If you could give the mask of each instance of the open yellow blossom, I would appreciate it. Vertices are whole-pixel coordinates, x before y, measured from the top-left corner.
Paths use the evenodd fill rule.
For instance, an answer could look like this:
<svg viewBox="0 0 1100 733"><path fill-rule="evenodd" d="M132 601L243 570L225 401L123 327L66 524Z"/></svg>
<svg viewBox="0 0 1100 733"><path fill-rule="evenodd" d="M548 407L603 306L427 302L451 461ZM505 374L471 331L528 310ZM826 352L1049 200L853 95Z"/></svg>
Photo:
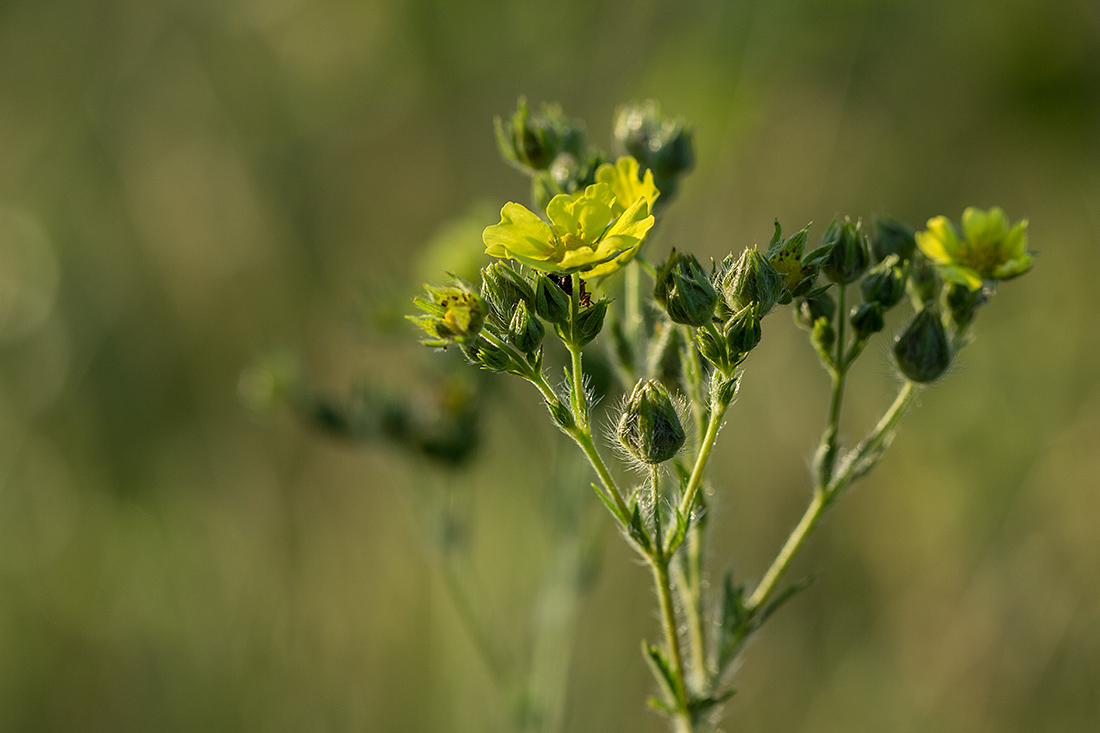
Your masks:
<svg viewBox="0 0 1100 733"><path fill-rule="evenodd" d="M559 273L578 273L584 278L600 277L616 271L633 258L654 222L647 197L642 195L621 208L609 183L599 182L573 195L559 194L550 201L546 211L549 224L521 204L509 203L502 208L500 223L486 228L483 234L487 254L500 258L510 258L541 271Z"/></svg>
<svg viewBox="0 0 1100 733"><path fill-rule="evenodd" d="M968 286L972 290L979 289L984 281L1007 280L1026 273L1031 268L1032 254L1027 251L1027 220L1022 220L1010 228L1008 220L1002 209L995 207L985 211L970 206L964 211L962 219L963 237L946 217L938 216L928 220L927 230L915 234L916 244L926 256L935 263L945 280Z"/></svg>

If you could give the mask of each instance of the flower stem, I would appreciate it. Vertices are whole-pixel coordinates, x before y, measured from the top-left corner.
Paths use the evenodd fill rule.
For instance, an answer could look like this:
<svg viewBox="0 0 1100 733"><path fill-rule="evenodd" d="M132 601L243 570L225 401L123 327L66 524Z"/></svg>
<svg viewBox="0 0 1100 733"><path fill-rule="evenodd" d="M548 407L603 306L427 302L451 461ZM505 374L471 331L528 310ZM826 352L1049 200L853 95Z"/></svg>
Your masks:
<svg viewBox="0 0 1100 733"><path fill-rule="evenodd" d="M859 445L844 457L839 471L827 481L826 485L816 487L810 503L802 517L746 604L749 614L755 614L774 592L777 584L825 511L853 480L871 468L882 455L881 449L891 440L898 423L919 392L919 385L906 380L891 406Z"/></svg>
<svg viewBox="0 0 1100 733"><path fill-rule="evenodd" d="M680 513L686 517L691 510L704 475L707 463L716 440L725 412L729 405L718 403L711 408L706 431L702 440L698 454L687 484L683 493L679 507Z"/></svg>

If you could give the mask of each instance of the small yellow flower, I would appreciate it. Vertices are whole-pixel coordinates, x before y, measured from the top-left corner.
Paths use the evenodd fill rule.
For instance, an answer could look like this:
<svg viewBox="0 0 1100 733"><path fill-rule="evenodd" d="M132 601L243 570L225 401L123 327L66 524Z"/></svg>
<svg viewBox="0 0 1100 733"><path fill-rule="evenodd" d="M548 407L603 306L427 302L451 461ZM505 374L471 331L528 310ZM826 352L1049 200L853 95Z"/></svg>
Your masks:
<svg viewBox="0 0 1100 733"><path fill-rule="evenodd" d="M624 211L627 205L641 197L645 198L651 212L660 193L654 183L652 170L647 169L643 177L639 177L639 162L631 156L622 156L614 164L604 163L596 171L595 180L609 185L616 199L612 209L616 215Z"/></svg>
<svg viewBox="0 0 1100 733"><path fill-rule="evenodd" d="M941 215L928 220L926 231L918 232L915 236L918 247L938 268L945 280L968 286L972 291L981 288L983 281L1007 280L1026 273L1031 268L1032 254L1027 251L1027 219L1023 220L1011 227L1003 211L997 207L984 211L969 206L963 213L962 222L964 235L960 236L954 225Z"/></svg>
<svg viewBox="0 0 1100 733"><path fill-rule="evenodd" d="M483 234L487 254L500 258L511 258L540 271L558 273L577 273L586 278L599 277L615 272L633 258L654 222L647 195L642 194L622 206L610 184L598 182L573 195L559 194L550 201L546 209L549 225L521 204L509 203L502 208L500 223L486 228Z"/></svg>

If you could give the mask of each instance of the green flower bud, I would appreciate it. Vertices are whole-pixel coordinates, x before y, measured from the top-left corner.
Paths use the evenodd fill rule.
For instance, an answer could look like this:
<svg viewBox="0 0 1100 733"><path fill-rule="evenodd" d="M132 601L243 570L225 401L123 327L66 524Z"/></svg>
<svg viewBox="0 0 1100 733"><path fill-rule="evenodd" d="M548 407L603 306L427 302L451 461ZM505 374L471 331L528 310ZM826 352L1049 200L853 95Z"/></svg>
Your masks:
<svg viewBox="0 0 1100 733"><path fill-rule="evenodd" d="M909 264L909 274L907 285L914 299L920 302L928 302L936 299L939 289L939 282L933 265L919 252L914 252Z"/></svg>
<svg viewBox="0 0 1100 733"><path fill-rule="evenodd" d="M727 376L721 372L715 372L712 377L711 382L711 391L712 405L727 406L731 404L736 395L739 388L740 380L740 376Z"/></svg>
<svg viewBox="0 0 1100 733"><path fill-rule="evenodd" d="M897 255L900 261L906 261L911 257L916 247L914 232L904 224L887 215L882 215L875 218L874 223L874 232L871 238L871 253L874 261L881 262L892 254Z"/></svg>
<svg viewBox="0 0 1100 733"><path fill-rule="evenodd" d="M498 146L504 158L527 172L546 170L560 153L565 152L581 155L586 147L583 122L567 118L557 105L543 105L538 114L532 115L522 97L518 102L516 111L509 123L504 123L498 118L494 121Z"/></svg>
<svg viewBox="0 0 1100 733"><path fill-rule="evenodd" d="M570 296L556 283L545 274L539 273L536 277L534 297L534 309L539 317L554 325L560 325L568 321L570 312Z"/></svg>
<svg viewBox="0 0 1100 733"><path fill-rule="evenodd" d="M836 305L832 297L827 293L821 293L817 295L799 300L794 311L794 315L797 325L811 331L818 319L824 318L830 321L836 309Z"/></svg>
<svg viewBox="0 0 1100 733"><path fill-rule="evenodd" d="M770 263L754 246L745 250L737 261L731 265L728 257L726 271L722 280L725 299L732 311L736 313L749 306L756 306L758 314L762 317L767 314L778 301L783 293L783 281L781 276Z"/></svg>
<svg viewBox="0 0 1100 733"><path fill-rule="evenodd" d="M576 340L576 346L582 347L588 344L599 334L602 329L610 300L602 299L579 312L575 330Z"/></svg>
<svg viewBox="0 0 1100 733"><path fill-rule="evenodd" d="M847 220L841 225L834 218L823 238L825 246L831 246L829 257L823 262L822 270L829 279L838 284L848 284L857 280L868 267L870 255L867 237L861 230L861 223Z"/></svg>
<svg viewBox="0 0 1100 733"><path fill-rule="evenodd" d="M713 331L700 328L696 334L696 346L700 355L720 370L728 370L729 359L724 339L716 338Z"/></svg>
<svg viewBox="0 0 1100 733"><path fill-rule="evenodd" d="M897 365L902 374L913 382L924 383L934 381L944 373L950 364L952 356L940 316L934 308L925 307L913 319L901 335L896 337L893 351Z"/></svg>
<svg viewBox="0 0 1100 733"><path fill-rule="evenodd" d="M489 302L496 314L505 320L510 318L518 303L522 302L532 306L534 299L534 290L524 277L503 260L496 260L482 269L482 297Z"/></svg>
<svg viewBox="0 0 1100 733"><path fill-rule="evenodd" d="M897 254L890 254L872 269L868 273L860 282L860 287L865 301L869 303L874 302L882 306L883 310L888 310L898 303L905 293L905 273L903 268L898 265L899 260Z"/></svg>
<svg viewBox="0 0 1100 733"><path fill-rule="evenodd" d="M499 372L508 370L513 364L513 358L507 351L479 336L476 342L464 345L463 351L469 360L487 370Z"/></svg>
<svg viewBox="0 0 1100 733"><path fill-rule="evenodd" d="M726 371L740 363L760 341L762 336L760 320L757 316L754 308L750 306L743 309L726 323L724 329L727 350L729 357L729 367Z"/></svg>
<svg viewBox="0 0 1100 733"><path fill-rule="evenodd" d="M629 453L642 462L653 465L669 460L681 449L685 442L686 436L678 415L664 386L656 380L643 380L636 385L617 424L616 436Z"/></svg>
<svg viewBox="0 0 1100 733"><path fill-rule="evenodd" d="M526 303L521 300L517 304L509 326L509 341L528 357L532 357L541 344L545 333L545 328L539 319L530 314Z"/></svg>
<svg viewBox="0 0 1100 733"><path fill-rule="evenodd" d="M575 422L571 411L561 400L556 399L546 401L547 406L553 421L560 429L567 432L571 430L575 427Z"/></svg>
<svg viewBox="0 0 1100 733"><path fill-rule="evenodd" d="M828 363L833 363L832 350L836 342L836 333L834 327L828 319L824 318L819 318L814 323L811 330L811 342L815 349L824 360Z"/></svg>
<svg viewBox="0 0 1100 733"><path fill-rule="evenodd" d="M885 324L882 306L875 301L862 304L853 310L849 319L858 337L865 338L882 330Z"/></svg>
<svg viewBox="0 0 1100 733"><path fill-rule="evenodd" d="M987 290L983 288L972 290L965 284L951 282L946 284L944 292L944 300L954 328L960 333L965 332L973 318L978 307L988 300L989 295Z"/></svg>
<svg viewBox="0 0 1100 733"><path fill-rule="evenodd" d="M414 298L414 303L427 314L423 316L405 316L430 336L422 342L428 346L444 348L451 344L467 344L477 338L489 311L487 303L475 293L469 283L451 274L453 285L444 287L424 285L429 298L419 297Z"/></svg>
<svg viewBox="0 0 1100 733"><path fill-rule="evenodd" d="M674 248L668 259L660 269L656 281L654 296L658 303L665 308L671 320L677 323L699 327L712 321L718 300L718 295L707 274L694 256L680 254Z"/></svg>

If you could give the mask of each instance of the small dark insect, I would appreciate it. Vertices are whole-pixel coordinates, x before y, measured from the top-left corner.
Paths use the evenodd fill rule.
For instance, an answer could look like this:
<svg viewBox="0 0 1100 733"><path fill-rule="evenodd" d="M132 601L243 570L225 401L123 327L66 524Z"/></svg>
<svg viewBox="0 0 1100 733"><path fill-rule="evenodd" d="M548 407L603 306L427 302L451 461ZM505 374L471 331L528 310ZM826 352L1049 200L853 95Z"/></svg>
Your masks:
<svg viewBox="0 0 1100 733"><path fill-rule="evenodd" d="M572 296L572 279L570 275L558 274L549 273L548 276L559 288L568 295ZM587 307L591 305L591 293L587 288L584 280L580 278L580 307Z"/></svg>

